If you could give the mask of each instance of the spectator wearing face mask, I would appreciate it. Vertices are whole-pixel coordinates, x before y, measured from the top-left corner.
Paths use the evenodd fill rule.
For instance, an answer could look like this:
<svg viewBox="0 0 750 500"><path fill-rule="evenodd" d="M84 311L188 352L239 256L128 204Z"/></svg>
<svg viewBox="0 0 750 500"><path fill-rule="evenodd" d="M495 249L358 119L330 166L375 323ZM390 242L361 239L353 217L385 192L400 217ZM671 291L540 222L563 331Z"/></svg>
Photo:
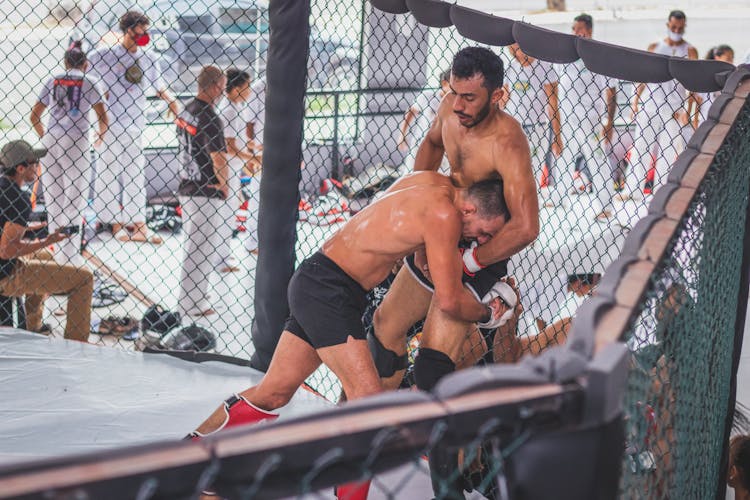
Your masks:
<svg viewBox="0 0 750 500"><path fill-rule="evenodd" d="M632 170L628 173L626 181L626 194L621 197L642 201L647 191L645 183L647 174L655 157L655 174L651 193L655 192L659 184L666 182L669 167L685 146L680 128L688 123L688 92L676 79L661 83L639 84L631 106L636 124L633 149L631 154ZM685 13L679 10L673 10L668 16L666 37L649 45L648 52L675 57L698 59L697 49L683 38L687 24Z"/></svg>
<svg viewBox="0 0 750 500"><path fill-rule="evenodd" d="M103 82L110 119L110 132L107 137L97 165L96 193L95 208L100 223L110 225L113 233L120 241L131 241L161 243L161 239L148 231L145 221L146 191L142 145L142 132L145 127L146 92L152 91L167 103L171 114L176 116L179 110L177 102L166 87L160 76L160 70L155 56L145 48L149 42L148 30L150 22L148 17L137 11L128 11L120 18L119 27L123 34L119 44L94 51L90 56L90 72Z"/></svg>

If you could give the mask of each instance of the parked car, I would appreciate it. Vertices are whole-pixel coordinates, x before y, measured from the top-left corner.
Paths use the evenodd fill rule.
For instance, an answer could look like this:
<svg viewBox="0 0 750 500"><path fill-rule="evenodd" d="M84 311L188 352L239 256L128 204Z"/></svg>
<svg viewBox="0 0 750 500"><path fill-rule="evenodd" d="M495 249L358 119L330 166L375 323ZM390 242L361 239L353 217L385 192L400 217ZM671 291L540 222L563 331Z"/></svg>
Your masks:
<svg viewBox="0 0 750 500"><path fill-rule="evenodd" d="M111 45L117 43L121 35L118 28L119 17L129 9L142 10L151 20L150 32L152 40L150 47L156 52L163 77L172 90L178 92L194 92L196 76L202 67L208 64L215 64L223 68L233 66L249 71L255 79L265 73L269 34L268 4L263 0L170 0L113 2L94 0L76 25L69 40L83 39L85 50L103 45ZM308 80L310 88L353 88L357 80L358 45L350 40L323 35L313 27L311 36Z"/></svg>

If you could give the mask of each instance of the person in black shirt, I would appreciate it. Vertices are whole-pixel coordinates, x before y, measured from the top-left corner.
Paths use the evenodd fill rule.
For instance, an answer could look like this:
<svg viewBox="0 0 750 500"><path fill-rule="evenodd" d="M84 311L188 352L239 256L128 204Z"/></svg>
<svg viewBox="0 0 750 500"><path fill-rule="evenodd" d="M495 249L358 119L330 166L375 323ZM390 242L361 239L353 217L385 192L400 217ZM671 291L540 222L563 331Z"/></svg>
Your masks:
<svg viewBox="0 0 750 500"><path fill-rule="evenodd" d="M0 164L2 171L0 178L0 278L0 295L17 297L26 296L25 304L27 329L37 332L41 330L44 301L48 294L68 294L67 315L65 338L87 342L90 326L91 305L93 288L93 274L87 269L70 265L61 265L37 252L50 245L65 240L68 236L58 229L42 240L24 241L23 237L28 229L27 224L32 208L29 195L21 189L24 184L34 182L38 174L40 157L45 155L47 150L34 150L26 141L13 141L3 146L0 152Z"/></svg>
<svg viewBox="0 0 750 500"><path fill-rule="evenodd" d="M215 109L224 92L226 77L220 69L214 66L205 66L198 76L198 93L179 115L176 120L179 143L179 159L182 169L182 176L179 189L179 198L182 206L185 231L185 245L181 279L181 287L178 306L182 316L206 316L214 313L206 297L209 274L212 268L211 257L217 242L217 228L220 223L220 208L227 195L228 170L223 125Z"/></svg>

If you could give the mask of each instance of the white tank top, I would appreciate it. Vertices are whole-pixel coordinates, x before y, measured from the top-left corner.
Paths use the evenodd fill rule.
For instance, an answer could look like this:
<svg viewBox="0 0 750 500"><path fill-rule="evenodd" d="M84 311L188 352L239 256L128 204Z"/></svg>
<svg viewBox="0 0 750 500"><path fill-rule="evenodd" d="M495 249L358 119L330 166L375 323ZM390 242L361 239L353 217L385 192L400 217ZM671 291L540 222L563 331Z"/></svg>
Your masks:
<svg viewBox="0 0 750 500"><path fill-rule="evenodd" d="M684 104L687 94L686 90L677 80L671 80L660 84L656 83L648 84L642 96L643 105L643 109L650 113L656 113L670 116ZM686 42L676 46L671 46L663 40L659 40L656 44L653 53L669 56L687 58L689 52L690 44Z"/></svg>

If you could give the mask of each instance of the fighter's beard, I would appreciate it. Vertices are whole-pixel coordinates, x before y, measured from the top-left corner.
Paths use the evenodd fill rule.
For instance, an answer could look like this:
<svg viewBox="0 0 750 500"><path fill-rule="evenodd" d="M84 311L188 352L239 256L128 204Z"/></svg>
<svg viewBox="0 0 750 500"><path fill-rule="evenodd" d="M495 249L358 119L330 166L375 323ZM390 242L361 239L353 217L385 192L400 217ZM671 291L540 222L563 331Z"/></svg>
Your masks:
<svg viewBox="0 0 750 500"><path fill-rule="evenodd" d="M463 126L467 128L471 128L477 125L483 121L489 114L491 109L491 103L488 97L487 101L477 114L474 120L468 124Z"/></svg>

